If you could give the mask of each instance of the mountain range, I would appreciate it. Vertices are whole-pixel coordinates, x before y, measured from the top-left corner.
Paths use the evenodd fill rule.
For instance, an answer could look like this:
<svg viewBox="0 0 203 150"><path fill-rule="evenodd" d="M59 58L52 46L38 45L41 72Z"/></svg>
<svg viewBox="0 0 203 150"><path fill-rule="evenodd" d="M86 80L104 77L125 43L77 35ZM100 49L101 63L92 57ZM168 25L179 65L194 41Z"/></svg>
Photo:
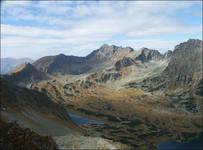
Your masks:
<svg viewBox="0 0 203 150"><path fill-rule="evenodd" d="M148 149L151 146L157 144L158 140L157 136L167 135L167 138L178 138L183 137L189 134L202 132L202 94L203 88L202 84L203 80L202 75L202 47L203 41L196 39L189 39L189 40L179 44L175 47L173 51L170 50L163 54L156 50L143 47L137 51L130 47L124 47L105 44L84 57L72 56L61 54L53 56L45 56L31 63L26 63L15 68L8 74L2 76L1 81L5 89L1 90L1 94L4 99L3 104L7 109L4 113L4 117L8 120L16 116L16 111L19 111L18 118L25 127L35 126L37 132L45 133L43 128L36 125L36 120L31 123L27 124L27 118L30 118L43 116L42 122L47 123L49 122L52 127L57 126L60 131L66 131L70 132L70 127L75 131L85 133L90 130L89 134L99 134L101 138L118 142L125 145L120 145L116 148L121 148L127 145L134 148ZM92 125L82 126L82 132L81 128L74 124L68 116L66 111L76 112L79 114L96 118L105 122L105 124L100 126ZM63 125L68 122L68 130ZM57 125L52 122L57 119ZM63 140L59 138L59 144ZM29 110L32 110L31 115Z"/></svg>

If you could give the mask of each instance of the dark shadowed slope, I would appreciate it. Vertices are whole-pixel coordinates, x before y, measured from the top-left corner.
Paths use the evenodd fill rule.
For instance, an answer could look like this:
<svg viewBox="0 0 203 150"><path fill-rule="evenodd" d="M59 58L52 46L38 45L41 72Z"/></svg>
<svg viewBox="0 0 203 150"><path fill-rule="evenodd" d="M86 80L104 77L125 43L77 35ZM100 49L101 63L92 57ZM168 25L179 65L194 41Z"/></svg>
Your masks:
<svg viewBox="0 0 203 150"><path fill-rule="evenodd" d="M5 75L5 79L6 78L14 83L16 83L20 85L26 85L38 82L40 81L49 79L49 78L46 73L43 72L36 69L32 64L28 63L27 64L23 64L16 68L12 70L12 71L9 75Z"/></svg>
<svg viewBox="0 0 203 150"><path fill-rule="evenodd" d="M66 110L65 111L64 107L54 102L44 93L34 90L29 89L22 87L17 86L11 83L11 82L1 78L1 89L0 93L2 109L1 116L3 118L9 121L18 121L22 126L30 128L35 131L42 134L49 135L63 135L68 133L72 130L70 128L78 129L72 122L69 117Z"/></svg>

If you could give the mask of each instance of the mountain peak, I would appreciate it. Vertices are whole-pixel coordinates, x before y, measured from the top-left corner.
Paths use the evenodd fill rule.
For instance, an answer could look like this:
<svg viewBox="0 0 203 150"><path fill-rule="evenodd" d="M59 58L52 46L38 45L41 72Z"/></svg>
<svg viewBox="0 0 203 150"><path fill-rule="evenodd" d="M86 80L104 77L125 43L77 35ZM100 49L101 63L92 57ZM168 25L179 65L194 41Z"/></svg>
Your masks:
<svg viewBox="0 0 203 150"><path fill-rule="evenodd" d="M111 46L107 44L103 44L100 48L104 48L109 47Z"/></svg>
<svg viewBox="0 0 203 150"><path fill-rule="evenodd" d="M197 39L188 39L187 43L188 42L201 42L201 40Z"/></svg>
<svg viewBox="0 0 203 150"><path fill-rule="evenodd" d="M198 39L189 39L188 41L181 43L176 46L175 47L174 52L177 53L175 52L186 51L190 51L194 49L202 49L203 41Z"/></svg>
<svg viewBox="0 0 203 150"><path fill-rule="evenodd" d="M131 47L124 47L129 50L131 51L129 52L133 52L135 50Z"/></svg>
<svg viewBox="0 0 203 150"><path fill-rule="evenodd" d="M103 44L98 50L102 52L105 52L110 51L115 52L119 47L115 45L113 45Z"/></svg>
<svg viewBox="0 0 203 150"><path fill-rule="evenodd" d="M65 54L61 53L56 56L61 57L67 56Z"/></svg>

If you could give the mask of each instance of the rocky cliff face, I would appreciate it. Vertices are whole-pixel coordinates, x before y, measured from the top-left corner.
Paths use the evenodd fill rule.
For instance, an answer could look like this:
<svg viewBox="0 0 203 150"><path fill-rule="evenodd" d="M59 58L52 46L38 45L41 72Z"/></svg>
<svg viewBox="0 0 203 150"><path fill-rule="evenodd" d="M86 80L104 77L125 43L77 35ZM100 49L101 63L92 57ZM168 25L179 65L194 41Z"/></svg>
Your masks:
<svg viewBox="0 0 203 150"><path fill-rule="evenodd" d="M202 77L202 41L200 40L196 40L192 39L180 44L176 46L172 54L169 55L171 55L170 60L168 65L165 69L160 76L151 78L145 79L143 83L147 85L153 85L154 90L161 87L167 87L176 86L174 87L184 86L191 87L197 84L201 81ZM158 88L157 85L161 85Z"/></svg>
<svg viewBox="0 0 203 150"><path fill-rule="evenodd" d="M144 63L149 61L152 60L159 60L163 58L163 56L158 50L154 50L146 48L142 48L144 49L141 49L141 53L137 58L136 56L135 60L138 60Z"/></svg>
<svg viewBox="0 0 203 150"><path fill-rule="evenodd" d="M202 41L200 40L196 40L192 39L194 40L189 40L176 46L173 53L169 63L166 69L164 70L163 75L167 77L169 81L168 84L173 85L187 85L193 84L201 78L202 78Z"/></svg>
<svg viewBox="0 0 203 150"><path fill-rule="evenodd" d="M168 51L164 53L163 58L166 59L170 59L173 53L173 51L169 50Z"/></svg>

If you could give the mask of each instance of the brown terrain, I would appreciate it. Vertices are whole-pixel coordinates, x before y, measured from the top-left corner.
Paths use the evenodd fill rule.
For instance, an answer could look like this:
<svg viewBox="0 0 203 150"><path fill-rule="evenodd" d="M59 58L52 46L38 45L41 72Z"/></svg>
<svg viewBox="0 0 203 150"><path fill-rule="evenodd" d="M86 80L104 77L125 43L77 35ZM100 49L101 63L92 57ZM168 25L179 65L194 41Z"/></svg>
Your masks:
<svg viewBox="0 0 203 150"><path fill-rule="evenodd" d="M7 75L2 78L2 84L4 88L1 88L2 105L6 108L2 114L3 118L9 120L18 120L21 125L35 130L37 133L44 134L50 133L55 138L57 145L61 144L67 148L75 147L69 143L78 143L76 148L104 148L93 143L89 144L90 147L81 147L81 142L88 144L88 138L92 140L101 141L106 144L106 148L113 149L125 148L132 149L136 148L143 149L156 149L156 145L161 141L169 139L173 139L181 141L186 141L192 137L203 131L202 118L202 41L191 39L176 46L174 50L162 54L158 51L145 48L136 51L129 47L121 47L104 45L85 57L67 56L62 54L55 56L46 56L36 61L32 64L28 64L14 71L11 75ZM103 124L75 125L68 116L68 112L72 112L82 116L91 118L103 122ZM29 120L39 119L32 122ZM76 137L81 140L76 141Z"/></svg>

